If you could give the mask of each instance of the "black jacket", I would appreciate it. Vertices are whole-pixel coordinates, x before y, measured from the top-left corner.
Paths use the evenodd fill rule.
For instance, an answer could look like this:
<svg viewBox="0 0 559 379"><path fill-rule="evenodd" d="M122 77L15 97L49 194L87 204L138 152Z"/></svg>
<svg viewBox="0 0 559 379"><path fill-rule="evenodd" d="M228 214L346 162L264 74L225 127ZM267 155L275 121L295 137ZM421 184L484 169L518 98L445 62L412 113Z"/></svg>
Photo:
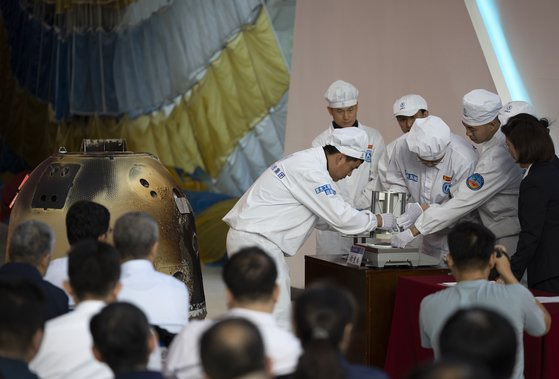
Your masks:
<svg viewBox="0 0 559 379"><path fill-rule="evenodd" d="M65 292L61 289L42 278L37 268L30 264L22 263L5 263L0 269L0 277L3 278L16 277L28 279L37 284L43 291L47 299L47 317L50 319L61 315L69 311L69 299Z"/></svg>
<svg viewBox="0 0 559 379"><path fill-rule="evenodd" d="M518 212L521 229L516 253L511 257L511 267L516 277L520 279L527 267L528 273L528 284L529 288L543 289L559 293L559 174L559 159L556 155L551 162L539 163L534 163L531 167L527 176L522 180L520 187ZM550 281L557 283L557 288L551 288L547 285L543 286L543 282Z"/></svg>

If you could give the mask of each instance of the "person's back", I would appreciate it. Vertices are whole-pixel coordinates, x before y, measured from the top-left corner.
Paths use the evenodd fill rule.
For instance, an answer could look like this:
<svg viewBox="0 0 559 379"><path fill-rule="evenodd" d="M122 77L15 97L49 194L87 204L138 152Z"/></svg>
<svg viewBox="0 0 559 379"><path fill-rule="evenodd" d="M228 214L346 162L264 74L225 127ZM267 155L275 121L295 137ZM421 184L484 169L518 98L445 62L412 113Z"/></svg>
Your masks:
<svg viewBox="0 0 559 379"><path fill-rule="evenodd" d="M36 283L44 292L47 298L47 304L48 310L47 317L50 319L68 312L69 308L69 299L65 292L61 289L42 278L45 273L49 263L55 239L53 230L50 226L42 222L34 220L28 220L16 226L11 236L9 248L9 262L0 267L0 277L24 277Z"/></svg>
<svg viewBox="0 0 559 379"><path fill-rule="evenodd" d="M87 239L95 239L104 240L109 228L110 215L108 209L102 205L91 201L83 200L76 202L70 206L66 215L65 219L67 239L71 247L78 242ZM64 290L64 281L68 280L68 257L65 256L51 261L43 278L56 286ZM73 306L73 301L70 296L70 305Z"/></svg>
<svg viewBox="0 0 559 379"><path fill-rule="evenodd" d="M257 247L242 249L227 261L223 269L223 279L226 285L226 295L229 309L220 319L237 318L242 318L250 321L257 327L262 336L266 353L272 362L272 370L275 376L282 376L290 374L294 371L301 351L300 343L293 334L280 328L274 319L272 313L278 294L278 287L276 283L277 271L273 260L267 254ZM166 366L164 371L167 376L181 379L202 377L198 347L202 334L215 323L211 320L194 320L189 323L175 338L168 352Z"/></svg>
<svg viewBox="0 0 559 379"><path fill-rule="evenodd" d="M164 379L158 371L149 371L147 367L150 353L156 349L157 339L151 330L147 318L139 308L131 304L117 302L107 306L92 318L89 325L93 340L93 353L98 360L109 365L114 374L116 379Z"/></svg>
<svg viewBox="0 0 559 379"><path fill-rule="evenodd" d="M448 264L457 280L457 284L451 287L428 296L423 299L420 308L420 326L422 346L434 349L435 356L439 357L439 348L437 342L442 328L447 319L458 309L475 306L484 307L504 315L514 327L518 340L522 341L523 331L531 335L539 336L545 334L549 328L550 316L527 289L518 283L511 271L508 259L503 256L497 258L495 251L495 235L482 225L465 222L457 225L449 232L448 239L449 247ZM523 344L519 343L517 351L517 362L514 374L515 379L522 377L523 367ZM506 285L497 284L487 281L490 270L495 265Z"/></svg>
<svg viewBox="0 0 559 379"><path fill-rule="evenodd" d="M113 235L114 242L122 261L121 274L121 280L122 288L117 299L121 301L128 301L139 307L146 315L150 323L166 330L176 335L188 322L189 294L186 285L172 276L156 271L153 265L157 255L159 228L155 219L146 213L138 212L129 212L120 217L115 223Z"/></svg>
<svg viewBox="0 0 559 379"><path fill-rule="evenodd" d="M35 355L41 343L43 335L43 330L47 312L46 301L44 294L36 284L29 280L22 278L15 278L9 279L1 278L0 284L0 378L39 379L36 375L29 370L28 363Z"/></svg>
<svg viewBox="0 0 559 379"><path fill-rule="evenodd" d="M300 339L304 349L293 377L295 379L320 379L324 378L337 379L384 379L388 376L379 369L359 365L351 364L345 359L344 354L348 347L353 327L356 310L355 300L348 292L328 283L315 283L306 289L295 301L293 321L296 335Z"/></svg>
<svg viewBox="0 0 559 379"><path fill-rule="evenodd" d="M77 305L74 311L51 320L46 324L44 339L38 354L31 363L31 367L38 373L41 378L64 378L68 377L85 378L112 378L112 373L108 366L95 360L91 351L92 339L89 330L89 322L92 316L101 310L106 303L114 301L119 290L120 262L118 253L112 246L95 240L86 240L75 244L68 255L69 259L68 266L69 282L65 282L69 291L73 295Z"/></svg>

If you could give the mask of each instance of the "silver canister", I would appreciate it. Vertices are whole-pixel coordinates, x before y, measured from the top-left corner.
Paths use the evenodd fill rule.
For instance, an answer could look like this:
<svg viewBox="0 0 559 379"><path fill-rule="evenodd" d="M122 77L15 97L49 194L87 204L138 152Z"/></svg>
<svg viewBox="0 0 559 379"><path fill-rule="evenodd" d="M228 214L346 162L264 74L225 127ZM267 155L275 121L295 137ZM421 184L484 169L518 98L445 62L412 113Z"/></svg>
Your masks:
<svg viewBox="0 0 559 379"><path fill-rule="evenodd" d="M375 214L388 213L392 213L397 217L401 215L405 212L407 201L407 193L402 192L380 191L372 191L371 211ZM376 229L373 233L373 237L378 239L387 240L391 239L391 231Z"/></svg>

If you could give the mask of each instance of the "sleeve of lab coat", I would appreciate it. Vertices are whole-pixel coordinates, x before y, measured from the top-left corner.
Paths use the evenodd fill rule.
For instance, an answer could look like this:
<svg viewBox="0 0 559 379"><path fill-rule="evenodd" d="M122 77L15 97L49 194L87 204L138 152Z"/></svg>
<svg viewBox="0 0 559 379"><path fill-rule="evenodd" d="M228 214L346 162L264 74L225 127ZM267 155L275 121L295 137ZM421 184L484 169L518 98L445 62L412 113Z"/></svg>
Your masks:
<svg viewBox="0 0 559 379"><path fill-rule="evenodd" d="M505 189L512 181L517 180L518 170L515 162L501 152L500 154L492 154L478 161L474 171L483 178L483 184L481 188L475 189L470 188L467 184L468 178L459 183L457 191L453 195L454 197L438 207L431 207L424 211L422 215L416 220L415 226L421 234L426 235L439 231L453 224L456 220L481 206L489 200L496 194Z"/></svg>
<svg viewBox="0 0 559 379"><path fill-rule="evenodd" d="M370 231L377 227L375 215L368 211L359 211L351 206L337 193L336 188L331 178L320 170L297 170L284 178L294 198L309 209L313 213L321 218L333 228L342 233L349 234L358 234Z"/></svg>

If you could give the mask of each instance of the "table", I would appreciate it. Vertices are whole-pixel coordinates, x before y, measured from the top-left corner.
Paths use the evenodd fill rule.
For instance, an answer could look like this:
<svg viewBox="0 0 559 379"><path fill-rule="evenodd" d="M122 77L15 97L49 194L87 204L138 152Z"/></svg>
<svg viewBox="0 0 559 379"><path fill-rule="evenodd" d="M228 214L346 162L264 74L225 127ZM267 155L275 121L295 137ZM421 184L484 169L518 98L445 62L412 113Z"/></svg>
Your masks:
<svg viewBox="0 0 559 379"><path fill-rule="evenodd" d="M441 275L430 276L400 277L398 280L387 353L384 368L392 379L404 378L409 371L423 362L433 360L433 350L421 348L419 325L419 310L421 301L425 296L446 288L438 283L453 281L448 275L442 276ZM559 378L559 303L545 303L545 307L550 312L552 319L551 329L545 337L532 337L525 334L524 341L525 365L525 378L531 379ZM540 291L531 291L537 296L554 296Z"/></svg>
<svg viewBox="0 0 559 379"><path fill-rule="evenodd" d="M387 348L395 294L398 277L402 275L432 275L448 273L448 269L444 268L431 267L411 268L407 267L391 268L356 267L346 265L346 258L341 255L316 255L314 256L305 256L305 285L307 286L314 281L328 279L349 290L356 298L358 305L358 312L351 343L346 355L351 362L379 367L383 366Z"/></svg>

